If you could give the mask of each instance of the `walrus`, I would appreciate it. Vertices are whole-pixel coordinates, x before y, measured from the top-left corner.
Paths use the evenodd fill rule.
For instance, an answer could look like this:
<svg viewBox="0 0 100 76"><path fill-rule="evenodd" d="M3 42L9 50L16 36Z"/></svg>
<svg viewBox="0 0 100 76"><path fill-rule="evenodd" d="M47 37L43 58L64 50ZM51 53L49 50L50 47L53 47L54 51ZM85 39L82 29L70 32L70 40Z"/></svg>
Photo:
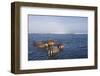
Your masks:
<svg viewBox="0 0 100 76"><path fill-rule="evenodd" d="M55 44L57 43L53 40L49 40L45 41L40 41L34 42L34 47L41 48L43 48L47 50L48 51L48 55L51 56L60 52L62 48L63 49L64 48L64 44Z"/></svg>
<svg viewBox="0 0 100 76"><path fill-rule="evenodd" d="M45 48L45 42L43 41L36 41L38 42L34 42L33 45L34 47L41 48Z"/></svg>

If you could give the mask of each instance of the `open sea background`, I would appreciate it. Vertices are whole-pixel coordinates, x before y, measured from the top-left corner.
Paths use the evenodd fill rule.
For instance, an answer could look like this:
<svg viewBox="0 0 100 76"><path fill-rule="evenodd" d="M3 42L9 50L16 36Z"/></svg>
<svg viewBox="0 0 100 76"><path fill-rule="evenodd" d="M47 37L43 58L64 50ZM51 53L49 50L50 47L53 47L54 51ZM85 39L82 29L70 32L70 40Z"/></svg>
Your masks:
<svg viewBox="0 0 100 76"><path fill-rule="evenodd" d="M63 43L64 45L64 49L60 52L58 53L54 59L75 59L84 58L88 58L88 34L35 34L29 33L28 36L28 60L47 60L48 58L48 54L46 50L37 48L33 46L33 42L36 41L41 41L41 40L45 41L49 39L55 40L55 41L59 43Z"/></svg>

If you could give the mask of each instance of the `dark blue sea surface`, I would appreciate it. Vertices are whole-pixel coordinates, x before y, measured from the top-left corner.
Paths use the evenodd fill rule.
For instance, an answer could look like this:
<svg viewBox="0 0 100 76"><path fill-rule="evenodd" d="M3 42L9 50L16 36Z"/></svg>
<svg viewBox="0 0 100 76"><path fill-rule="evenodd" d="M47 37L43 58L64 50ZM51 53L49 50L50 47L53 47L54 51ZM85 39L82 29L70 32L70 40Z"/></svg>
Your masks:
<svg viewBox="0 0 100 76"><path fill-rule="evenodd" d="M28 34L28 60L47 60L48 58L48 52L44 49L40 49L33 46L33 42L35 41L39 41L43 40L45 41L49 39L55 40L56 42L63 43L64 45L64 49L60 52L58 53L54 59L75 59L84 58L88 58L88 34Z"/></svg>

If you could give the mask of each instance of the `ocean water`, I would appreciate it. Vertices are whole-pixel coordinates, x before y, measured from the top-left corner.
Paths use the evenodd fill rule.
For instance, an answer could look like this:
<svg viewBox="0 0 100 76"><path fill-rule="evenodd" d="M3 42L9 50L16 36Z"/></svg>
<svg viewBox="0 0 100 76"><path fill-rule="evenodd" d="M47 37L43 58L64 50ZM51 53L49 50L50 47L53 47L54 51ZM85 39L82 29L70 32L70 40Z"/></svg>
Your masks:
<svg viewBox="0 0 100 76"><path fill-rule="evenodd" d="M34 41L38 41L43 40L45 41L49 39L52 39L59 43L63 43L64 45L64 49L61 51L53 58L51 59L75 59L84 58L88 58L88 34L28 34L28 58L29 62L31 60L45 60L49 59L48 56L48 54L46 50L44 49L40 49L33 46Z"/></svg>

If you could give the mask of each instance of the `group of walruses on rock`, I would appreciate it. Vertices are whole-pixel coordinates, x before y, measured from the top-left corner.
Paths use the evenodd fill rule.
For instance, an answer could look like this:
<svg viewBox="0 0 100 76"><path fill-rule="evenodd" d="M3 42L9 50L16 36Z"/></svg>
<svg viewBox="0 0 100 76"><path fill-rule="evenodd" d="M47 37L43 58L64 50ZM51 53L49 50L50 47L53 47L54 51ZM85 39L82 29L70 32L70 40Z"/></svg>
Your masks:
<svg viewBox="0 0 100 76"><path fill-rule="evenodd" d="M50 39L46 41L37 41L33 43L33 46L37 48L43 48L47 50L48 52L48 56L52 56L58 53L64 48L64 44L61 44L60 42L60 44L53 40Z"/></svg>

